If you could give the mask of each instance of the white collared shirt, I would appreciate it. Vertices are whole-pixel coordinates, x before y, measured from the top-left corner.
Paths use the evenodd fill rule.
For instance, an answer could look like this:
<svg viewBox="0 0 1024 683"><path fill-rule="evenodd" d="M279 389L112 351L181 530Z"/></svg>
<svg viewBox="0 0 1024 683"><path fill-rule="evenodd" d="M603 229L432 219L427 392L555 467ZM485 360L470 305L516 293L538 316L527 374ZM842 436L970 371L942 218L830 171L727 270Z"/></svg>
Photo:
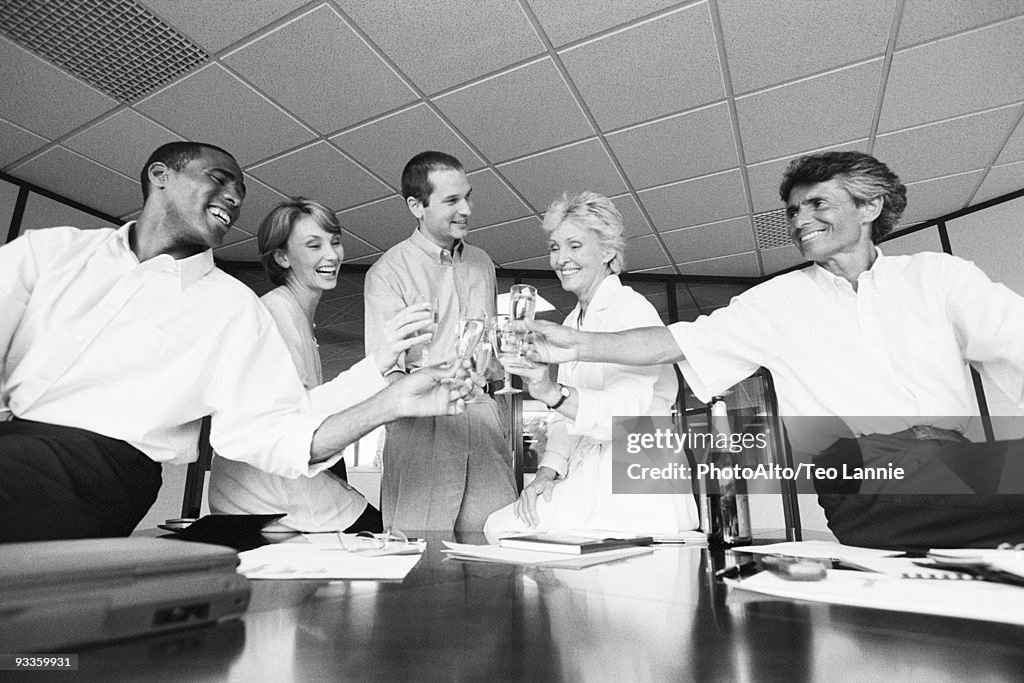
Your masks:
<svg viewBox="0 0 1024 683"><path fill-rule="evenodd" d="M740 294L728 306L690 323L676 323L669 327L686 359L679 366L695 394L705 402L762 367L767 367L773 375L782 416L839 416L859 435L874 432L891 433L919 423L963 428L964 417L979 414L966 361L975 362L983 373L1022 408L1024 403L1024 299L1001 284L993 283L972 263L950 255L926 252L908 256L885 257L880 251L874 265L859 276L857 289L816 264L775 278Z"/></svg>
<svg viewBox="0 0 1024 683"><path fill-rule="evenodd" d="M132 222L117 229L82 230L66 227L30 231L0 250L0 356L4 360L0 398L18 418L79 427L128 442L158 462L184 463L195 460L200 418L213 414L210 442L219 454L286 476L310 475L322 470L338 458L311 467L308 463L312 435L325 416L314 414L282 340L270 316L247 287L216 268L210 250L178 261L165 254L139 263L128 243Z"/></svg>

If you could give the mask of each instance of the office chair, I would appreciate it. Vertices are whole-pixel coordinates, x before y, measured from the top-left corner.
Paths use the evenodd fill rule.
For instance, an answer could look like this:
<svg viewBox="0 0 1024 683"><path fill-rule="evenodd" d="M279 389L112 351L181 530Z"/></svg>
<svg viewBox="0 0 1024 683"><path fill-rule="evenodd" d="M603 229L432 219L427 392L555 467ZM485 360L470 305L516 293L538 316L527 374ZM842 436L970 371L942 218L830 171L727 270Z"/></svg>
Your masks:
<svg viewBox="0 0 1024 683"><path fill-rule="evenodd" d="M198 441L198 459L188 465L181 515L184 518L198 518L201 512L204 489L205 477L210 468L213 452L209 439L211 424L211 417L207 416L202 419L200 433Z"/></svg>

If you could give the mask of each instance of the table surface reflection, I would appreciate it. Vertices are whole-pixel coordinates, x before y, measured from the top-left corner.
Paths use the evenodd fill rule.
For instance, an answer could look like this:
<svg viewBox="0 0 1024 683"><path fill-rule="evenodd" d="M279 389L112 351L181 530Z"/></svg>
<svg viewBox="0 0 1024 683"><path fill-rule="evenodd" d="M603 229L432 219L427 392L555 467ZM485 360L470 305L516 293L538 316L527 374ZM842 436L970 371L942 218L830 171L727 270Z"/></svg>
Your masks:
<svg viewBox="0 0 1024 683"><path fill-rule="evenodd" d="M1008 625L775 599L732 591L712 578L715 569L738 558L726 551L667 546L647 555L579 570L534 568L454 561L443 557L440 539L483 543L483 536L427 534L428 550L403 582L254 581L251 607L243 619L175 634L80 649L78 680L303 681L338 680L476 680L659 681L692 680L1019 680L1024 673L1024 629Z"/></svg>

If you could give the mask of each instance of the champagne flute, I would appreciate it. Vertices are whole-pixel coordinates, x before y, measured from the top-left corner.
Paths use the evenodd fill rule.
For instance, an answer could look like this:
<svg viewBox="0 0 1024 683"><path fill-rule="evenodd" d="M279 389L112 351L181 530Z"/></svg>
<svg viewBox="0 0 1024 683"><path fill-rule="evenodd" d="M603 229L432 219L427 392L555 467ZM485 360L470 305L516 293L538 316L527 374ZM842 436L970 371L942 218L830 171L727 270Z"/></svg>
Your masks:
<svg viewBox="0 0 1024 683"><path fill-rule="evenodd" d="M437 297L426 295L415 295L411 298L413 304L425 303L429 305L427 310L432 314L432 325L427 330L436 335L437 328L439 321L439 309ZM430 365L430 346L434 338L429 341L418 345L409 350L419 349L419 356L411 370L414 371L421 369Z"/></svg>
<svg viewBox="0 0 1024 683"><path fill-rule="evenodd" d="M486 374L492 358L492 347L490 339L490 330L494 320L490 320L485 323L484 333L479 339L472 355L472 361L474 370L479 374L483 375L486 381ZM483 402L489 399L485 395L467 400L467 403Z"/></svg>
<svg viewBox="0 0 1024 683"><path fill-rule="evenodd" d="M514 330L509 315L499 314L491 321L490 334L490 339L493 352L502 364L504 372L504 384L503 388L494 392L496 394L514 394L521 393L521 390L513 387L510 373L505 365L505 361L512 360L518 361L520 357L521 338Z"/></svg>
<svg viewBox="0 0 1024 683"><path fill-rule="evenodd" d="M516 284L511 287L510 294L510 308L509 315L514 327L519 331L526 332L526 323L533 322L535 314L537 291L534 286L522 284Z"/></svg>
<svg viewBox="0 0 1024 683"><path fill-rule="evenodd" d="M468 308L459 319L456 340L456 355L459 360L468 360L473 356L486 329L486 315L481 308Z"/></svg>

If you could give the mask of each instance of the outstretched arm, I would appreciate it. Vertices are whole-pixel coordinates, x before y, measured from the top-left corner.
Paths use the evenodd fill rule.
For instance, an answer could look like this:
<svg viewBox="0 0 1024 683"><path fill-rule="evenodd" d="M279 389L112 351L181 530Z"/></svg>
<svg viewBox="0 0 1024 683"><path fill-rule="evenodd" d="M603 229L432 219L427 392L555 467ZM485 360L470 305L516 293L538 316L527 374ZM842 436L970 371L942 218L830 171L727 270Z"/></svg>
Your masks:
<svg viewBox="0 0 1024 683"><path fill-rule="evenodd" d="M323 461L379 426L400 418L439 415L451 415L461 413L465 407L465 398L471 391L471 384L465 377L465 369L451 370L424 369L416 373L402 377L368 399L345 410L327 417L314 433L310 451L310 462L315 463Z"/></svg>
<svg viewBox="0 0 1024 683"><path fill-rule="evenodd" d="M684 360L684 356L668 327L646 327L616 332L584 332L546 321L535 321L531 327L537 337L530 355L531 359L541 362L556 363L575 361L616 363L626 365L641 366L674 363Z"/></svg>

